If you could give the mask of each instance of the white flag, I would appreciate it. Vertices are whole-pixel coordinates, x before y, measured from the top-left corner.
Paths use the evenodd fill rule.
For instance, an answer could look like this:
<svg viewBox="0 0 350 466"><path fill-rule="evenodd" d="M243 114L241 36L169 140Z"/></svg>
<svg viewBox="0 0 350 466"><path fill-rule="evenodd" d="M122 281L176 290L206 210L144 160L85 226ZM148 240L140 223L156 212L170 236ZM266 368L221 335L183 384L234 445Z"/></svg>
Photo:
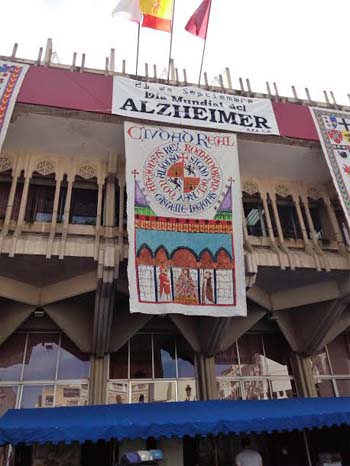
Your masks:
<svg viewBox="0 0 350 466"><path fill-rule="evenodd" d="M122 17L125 19L139 23L141 22L142 18L142 13L139 4L139 0L119 0L116 6L112 12L112 17Z"/></svg>

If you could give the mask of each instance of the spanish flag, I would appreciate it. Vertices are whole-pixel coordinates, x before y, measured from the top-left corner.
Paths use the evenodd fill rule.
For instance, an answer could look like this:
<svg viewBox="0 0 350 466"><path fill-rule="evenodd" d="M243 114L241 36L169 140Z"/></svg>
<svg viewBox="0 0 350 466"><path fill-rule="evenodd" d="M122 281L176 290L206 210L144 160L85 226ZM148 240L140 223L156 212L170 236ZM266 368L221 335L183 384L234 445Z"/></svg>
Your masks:
<svg viewBox="0 0 350 466"><path fill-rule="evenodd" d="M171 32L172 15L173 9L173 4L174 0L140 0L140 7L143 17L142 26L162 31Z"/></svg>

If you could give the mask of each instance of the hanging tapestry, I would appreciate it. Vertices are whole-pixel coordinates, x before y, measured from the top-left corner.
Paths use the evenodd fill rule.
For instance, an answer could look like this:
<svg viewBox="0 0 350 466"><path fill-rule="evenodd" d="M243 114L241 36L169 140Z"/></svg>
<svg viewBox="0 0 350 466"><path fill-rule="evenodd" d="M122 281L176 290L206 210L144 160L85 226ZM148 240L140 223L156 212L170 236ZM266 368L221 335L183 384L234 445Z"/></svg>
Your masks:
<svg viewBox="0 0 350 466"><path fill-rule="evenodd" d="M128 121L125 125L125 138L129 251L128 271L131 312L158 314L178 313L192 315L229 316L246 316L245 281L241 214L241 195L236 135L228 133L212 133L183 129L133 124Z"/></svg>
<svg viewBox="0 0 350 466"><path fill-rule="evenodd" d="M316 108L312 108L311 110L321 143L324 155L333 180L333 182L337 191L349 226L350 228L350 114L348 113L326 109Z"/></svg>
<svg viewBox="0 0 350 466"><path fill-rule="evenodd" d="M0 61L0 152L6 135L17 96L28 68L28 65L9 62Z"/></svg>

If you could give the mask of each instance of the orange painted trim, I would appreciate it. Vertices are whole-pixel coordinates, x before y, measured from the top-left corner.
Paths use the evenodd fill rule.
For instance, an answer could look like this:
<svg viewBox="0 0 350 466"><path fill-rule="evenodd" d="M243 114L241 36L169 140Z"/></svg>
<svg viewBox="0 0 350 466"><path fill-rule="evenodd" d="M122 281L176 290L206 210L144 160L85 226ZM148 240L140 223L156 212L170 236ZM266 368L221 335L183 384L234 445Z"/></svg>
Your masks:
<svg viewBox="0 0 350 466"><path fill-rule="evenodd" d="M142 27L145 27L163 31L167 32L171 32L171 20L166 19L146 14L143 17Z"/></svg>

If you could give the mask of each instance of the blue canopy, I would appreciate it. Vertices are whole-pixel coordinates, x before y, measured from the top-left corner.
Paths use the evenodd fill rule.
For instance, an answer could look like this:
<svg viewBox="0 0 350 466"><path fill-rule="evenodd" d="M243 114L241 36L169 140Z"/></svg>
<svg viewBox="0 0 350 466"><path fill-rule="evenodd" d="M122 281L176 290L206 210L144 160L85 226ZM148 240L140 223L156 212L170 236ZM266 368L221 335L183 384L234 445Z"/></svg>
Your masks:
<svg viewBox="0 0 350 466"><path fill-rule="evenodd" d="M218 434L282 431L309 429L345 424L350 425L350 398L301 398L295 399L256 401L209 401L91 406L81 407L9 410L0 420L0 442L4 443L19 444L73 442L96 441L101 439L108 440L112 438L122 439L173 437Z"/></svg>

